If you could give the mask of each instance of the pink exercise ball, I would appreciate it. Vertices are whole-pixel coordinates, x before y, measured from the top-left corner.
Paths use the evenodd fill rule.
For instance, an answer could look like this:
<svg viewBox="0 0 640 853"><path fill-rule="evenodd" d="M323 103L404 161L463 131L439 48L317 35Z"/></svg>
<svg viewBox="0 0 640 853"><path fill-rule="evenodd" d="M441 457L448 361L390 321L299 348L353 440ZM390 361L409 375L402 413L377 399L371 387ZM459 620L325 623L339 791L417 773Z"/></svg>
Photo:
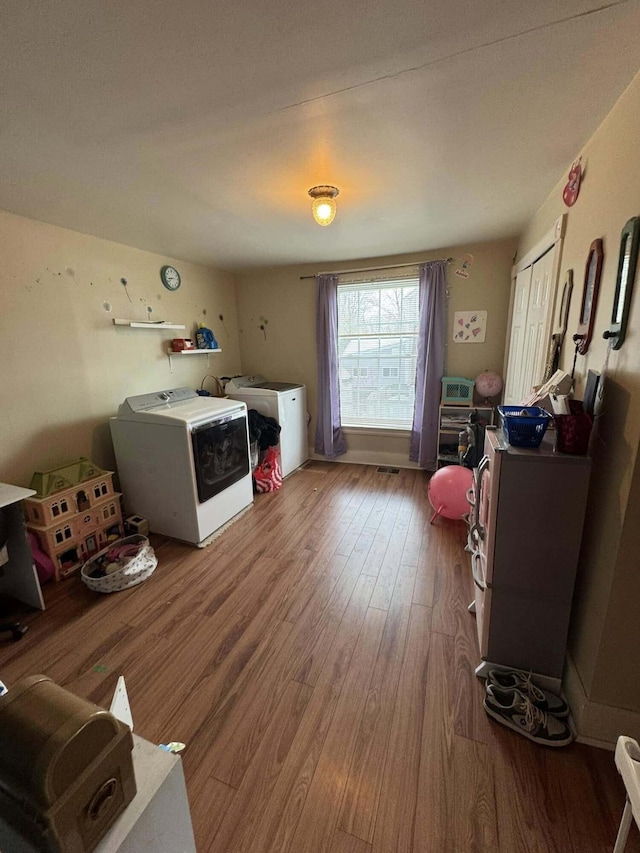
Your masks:
<svg viewBox="0 0 640 853"><path fill-rule="evenodd" d="M472 485L472 471L468 468L458 465L449 465L438 470L430 479L428 489L429 500L435 512L431 519L432 523L439 514L450 519L459 519L470 510L466 494Z"/></svg>

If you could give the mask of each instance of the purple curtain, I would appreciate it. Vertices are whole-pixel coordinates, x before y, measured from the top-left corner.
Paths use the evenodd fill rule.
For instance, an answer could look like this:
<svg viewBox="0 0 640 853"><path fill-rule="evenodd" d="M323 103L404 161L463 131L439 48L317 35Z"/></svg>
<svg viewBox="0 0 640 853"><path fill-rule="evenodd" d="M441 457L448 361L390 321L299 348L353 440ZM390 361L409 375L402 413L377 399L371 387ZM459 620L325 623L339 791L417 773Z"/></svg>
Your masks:
<svg viewBox="0 0 640 853"><path fill-rule="evenodd" d="M427 470L437 470L437 444L439 409L441 394L441 379L444 369L446 273L446 261L435 261L419 265L419 294L420 318L415 393L415 403L411 437L409 458Z"/></svg>
<svg viewBox="0 0 640 853"><path fill-rule="evenodd" d="M317 311L316 322L318 373L318 391L315 448L316 452L327 457L334 457L346 452L346 443L341 429L338 368L338 326L337 293L338 276L334 275L320 275L316 277L317 283Z"/></svg>

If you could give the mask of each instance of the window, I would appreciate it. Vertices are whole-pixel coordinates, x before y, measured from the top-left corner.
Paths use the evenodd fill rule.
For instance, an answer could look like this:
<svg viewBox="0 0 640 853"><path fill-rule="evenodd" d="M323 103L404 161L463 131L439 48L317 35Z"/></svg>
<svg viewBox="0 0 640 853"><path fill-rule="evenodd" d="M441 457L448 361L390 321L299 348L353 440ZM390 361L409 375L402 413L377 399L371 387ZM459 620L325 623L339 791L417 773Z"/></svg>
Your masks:
<svg viewBox="0 0 640 853"><path fill-rule="evenodd" d="M418 331L419 327L419 294L417 277L397 280L338 285L338 347L341 417L343 426L380 426L410 430L413 418Z"/></svg>
<svg viewBox="0 0 640 853"><path fill-rule="evenodd" d="M67 499L62 499L60 503L61 512L66 513L68 510L68 504L66 500Z"/></svg>

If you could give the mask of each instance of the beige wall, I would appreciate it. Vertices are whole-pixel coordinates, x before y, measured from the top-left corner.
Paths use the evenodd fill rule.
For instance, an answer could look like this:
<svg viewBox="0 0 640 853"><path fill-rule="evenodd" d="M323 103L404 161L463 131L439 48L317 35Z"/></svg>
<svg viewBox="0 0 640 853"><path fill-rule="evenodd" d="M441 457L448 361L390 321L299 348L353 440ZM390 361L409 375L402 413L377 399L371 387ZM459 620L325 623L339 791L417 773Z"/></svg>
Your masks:
<svg viewBox="0 0 640 853"><path fill-rule="evenodd" d="M576 331L588 249L594 239L603 238L605 256L593 339L587 356L577 358L577 391L580 396L588 368L606 373L605 391L593 449L593 475L577 585L570 648L588 698L594 701L640 711L640 620L637 616L638 592L638 522L637 469L640 428L640 287L636 284L626 340L621 350L609 352L601 333L609 326L614 293L621 229L630 217L640 215L640 78L639 74L581 152L587 170L577 203L569 209L561 270L574 269L575 283L568 328L570 335ZM520 242L518 255L522 256L566 209L561 198L566 179L564 175L530 224ZM560 365L570 372L574 350L569 340ZM634 500L630 491L632 480L635 484Z"/></svg>
<svg viewBox="0 0 640 853"><path fill-rule="evenodd" d="M234 283L230 275L5 213L0 211L0 363L2 367L2 415L0 419L0 480L27 486L35 469L57 465L86 454L100 465L114 465L107 420L126 396L184 385L198 388L206 372L222 375L240 370ZM193 335L196 323L206 321L213 329L224 352L211 355L209 372L206 355L174 359L173 375L166 354L168 339ZM145 319L150 305L153 317L187 325L186 331L136 330L112 326L112 317ZM164 289L158 273L164 263L173 263L182 275L182 286L175 294ZM127 278L131 303L119 280ZM112 304L112 313L105 312L104 301Z"/></svg>
<svg viewBox="0 0 640 853"><path fill-rule="evenodd" d="M448 276L446 370L448 374L473 378L485 368L502 372L508 305L511 267L516 246L515 239L496 242L443 248L439 250L382 258L370 258L321 266L321 270L348 269L452 257L457 261L450 265ZM238 310L243 371L250 373L262 373L272 380L301 382L307 385L308 407L312 417L309 434L310 447L314 442L316 405L315 280L300 280L300 276L311 275L319 270L318 264L249 271L238 275ZM350 431L348 435L349 452L341 460L408 465L408 434L365 434ZM488 310L487 338L485 344L456 344L452 342L453 313L458 310ZM474 257L467 280L454 275L464 253L471 253ZM263 324L267 335L259 328Z"/></svg>

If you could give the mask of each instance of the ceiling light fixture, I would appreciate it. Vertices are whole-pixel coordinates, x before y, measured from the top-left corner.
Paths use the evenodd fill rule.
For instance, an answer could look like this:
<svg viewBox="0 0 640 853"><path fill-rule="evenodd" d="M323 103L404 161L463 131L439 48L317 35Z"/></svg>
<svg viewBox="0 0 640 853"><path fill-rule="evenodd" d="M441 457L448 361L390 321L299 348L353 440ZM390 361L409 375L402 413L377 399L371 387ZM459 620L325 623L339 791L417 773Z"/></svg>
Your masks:
<svg viewBox="0 0 640 853"><path fill-rule="evenodd" d="M328 185L319 185L308 190L308 194L313 198L312 209L313 216L316 222L322 226L329 226L333 221L336 214L336 203L335 198L340 193L336 187Z"/></svg>

